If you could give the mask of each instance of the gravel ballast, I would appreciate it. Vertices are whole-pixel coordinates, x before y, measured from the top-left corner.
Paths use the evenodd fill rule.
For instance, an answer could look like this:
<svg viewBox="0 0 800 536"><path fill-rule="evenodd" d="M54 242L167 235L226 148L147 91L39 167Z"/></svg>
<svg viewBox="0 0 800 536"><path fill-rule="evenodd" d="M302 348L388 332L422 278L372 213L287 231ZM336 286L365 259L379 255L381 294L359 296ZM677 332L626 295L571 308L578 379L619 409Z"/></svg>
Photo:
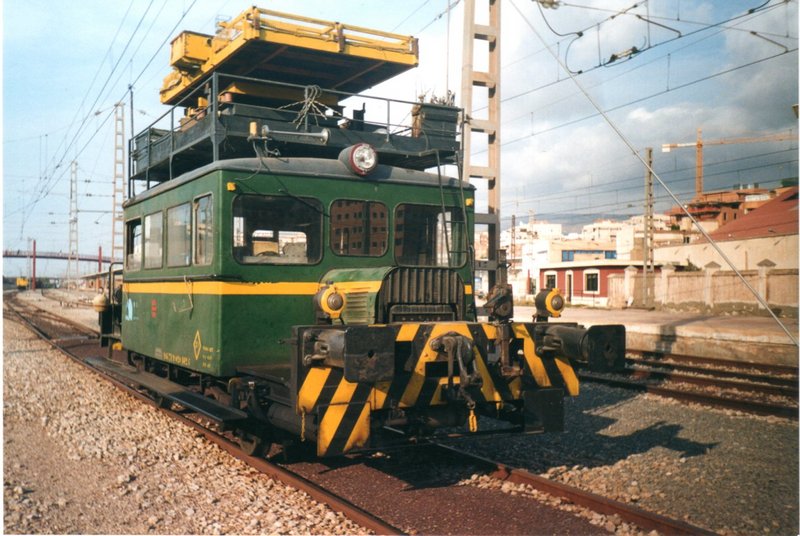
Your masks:
<svg viewBox="0 0 800 536"><path fill-rule="evenodd" d="M111 387L52 350L7 318L4 327L5 532L184 533L364 533L362 529L304 495L249 469L180 424ZM565 400L566 433L458 441L454 443L485 456L593 492L724 534L798 534L798 422L714 409L584 382L579 397ZM619 521L597 520L602 528L620 534L631 530ZM27 293L38 305L58 310L59 303ZM95 314L88 308L74 307L71 312L90 321ZM494 482L476 476L468 485L497 486ZM507 482L508 493L522 493Z"/></svg>
<svg viewBox="0 0 800 536"><path fill-rule="evenodd" d="M4 533L198 533L365 534L366 530L302 493L255 471L205 440L201 435L159 413L155 408L132 398L50 348L8 317L4 318Z"/></svg>
<svg viewBox="0 0 800 536"><path fill-rule="evenodd" d="M770 417L760 417L680 403L662 398L584 382L579 397L566 400L566 429L564 433L457 442L459 446L510 465L525 468L546 477L724 534L798 534L798 422Z"/></svg>

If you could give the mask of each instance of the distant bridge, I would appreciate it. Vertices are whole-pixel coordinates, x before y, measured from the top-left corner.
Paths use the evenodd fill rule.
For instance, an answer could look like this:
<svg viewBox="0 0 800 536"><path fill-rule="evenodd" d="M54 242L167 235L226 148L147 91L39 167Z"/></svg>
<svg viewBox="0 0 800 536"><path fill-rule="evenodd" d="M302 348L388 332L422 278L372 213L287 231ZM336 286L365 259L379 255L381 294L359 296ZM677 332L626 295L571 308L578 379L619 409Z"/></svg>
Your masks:
<svg viewBox="0 0 800 536"><path fill-rule="evenodd" d="M46 259L69 260L70 256L68 253L60 252L51 252L39 251L37 250L35 255L37 259ZM31 258L34 256L32 251L26 250L3 250L3 258ZM97 262L101 259L103 263L109 264L112 260L111 258L106 256L99 259L98 255L92 255L78 254L77 260L88 262Z"/></svg>

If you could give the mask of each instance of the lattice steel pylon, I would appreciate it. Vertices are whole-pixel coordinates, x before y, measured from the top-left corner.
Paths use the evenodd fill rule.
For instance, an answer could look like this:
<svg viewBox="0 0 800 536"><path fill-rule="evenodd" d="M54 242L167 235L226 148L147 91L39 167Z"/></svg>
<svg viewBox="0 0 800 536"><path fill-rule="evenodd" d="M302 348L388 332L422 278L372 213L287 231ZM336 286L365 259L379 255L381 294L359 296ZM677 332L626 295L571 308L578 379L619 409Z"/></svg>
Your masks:
<svg viewBox="0 0 800 536"><path fill-rule="evenodd" d="M71 164L70 187L70 196L69 233L69 248L66 279L68 287L73 284L73 280L77 277L78 263L78 218L77 195L77 162L73 160Z"/></svg>
<svg viewBox="0 0 800 536"><path fill-rule="evenodd" d="M113 190L111 259L120 262L123 258L123 226L124 228L122 205L125 198L125 190L124 186L125 174L124 121L124 105L121 101L115 105L114 121L115 127L115 134Z"/></svg>
<svg viewBox="0 0 800 536"><path fill-rule="evenodd" d="M486 213L475 213L475 223L488 226L488 263L476 266L487 271L490 288L499 282L497 278L500 237L500 57L500 0L488 0L488 25L475 23L475 0L464 0L464 24L461 103L464 109L465 117L462 140L463 160L463 175L471 180L482 179L487 181L486 186L488 202L488 209ZM487 140L487 166L473 165L471 155L472 133L486 134ZM473 116L473 91L475 87L487 87L487 117L479 119ZM488 71L476 71L474 67L475 45L476 41L485 42L488 46Z"/></svg>

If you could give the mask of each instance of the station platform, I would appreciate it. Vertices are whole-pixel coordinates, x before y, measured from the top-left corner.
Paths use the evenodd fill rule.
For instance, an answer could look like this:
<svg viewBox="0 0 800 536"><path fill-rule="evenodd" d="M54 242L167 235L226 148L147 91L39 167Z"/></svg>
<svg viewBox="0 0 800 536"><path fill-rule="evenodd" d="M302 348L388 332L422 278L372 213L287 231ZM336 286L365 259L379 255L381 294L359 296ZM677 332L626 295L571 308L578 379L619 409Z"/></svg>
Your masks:
<svg viewBox="0 0 800 536"><path fill-rule="evenodd" d="M757 316L715 316L698 314L630 309L599 309L572 307L565 310L559 321L574 322L588 326L599 324L625 324L627 348L634 350L660 352L726 360L798 367L798 348L773 318ZM530 321L535 310L533 307L515 306L514 321ZM797 340L798 337L798 319L794 318L780 319Z"/></svg>

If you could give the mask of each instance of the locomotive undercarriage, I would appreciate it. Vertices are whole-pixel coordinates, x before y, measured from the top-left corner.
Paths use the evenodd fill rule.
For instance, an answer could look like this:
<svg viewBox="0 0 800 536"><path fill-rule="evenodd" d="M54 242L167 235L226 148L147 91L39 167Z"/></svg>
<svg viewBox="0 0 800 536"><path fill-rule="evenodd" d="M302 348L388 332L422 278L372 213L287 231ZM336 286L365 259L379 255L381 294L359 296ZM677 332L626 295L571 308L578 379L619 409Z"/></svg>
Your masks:
<svg viewBox="0 0 800 536"><path fill-rule="evenodd" d="M625 331L623 326L593 326L587 329L575 324L543 321L548 314L546 306L538 307L537 323L513 323L505 300L491 299L491 322L444 321L383 324L346 324L335 318L320 317L318 324L293 327L290 340L292 358L281 367L267 364L236 367L235 376L214 376L130 351L126 368L108 361L95 363L145 389L159 406L178 404L215 422L220 429L231 433L248 452L258 453L273 443L302 442L315 443L319 457L425 441L431 437L510 432L523 433L562 431L564 418L563 397L578 395L578 384L572 362L585 362L593 369L614 368L624 361ZM336 291L324 286L319 295L327 300L336 297ZM557 298L557 292L548 291L551 300ZM257 362L271 363L262 357Z"/></svg>
<svg viewBox="0 0 800 536"><path fill-rule="evenodd" d="M502 376L500 361L481 360L482 375L475 358L469 361L459 353L469 350L473 356L484 356L489 347L473 353L471 339L446 328L446 324L421 325L415 341L393 342L403 328L384 326L309 326L296 329L299 347L289 383L265 373L257 367L243 367L241 376L219 379L139 354L129 353L129 363L143 375L161 378L182 389L170 391L161 384L147 389L158 405L167 406L174 402L198 410L196 399L188 398L187 392L209 401L199 411L237 439L247 452L260 453L272 443L316 442L318 455L336 455L356 450L367 450L422 442L435 437L562 430L563 420L563 397L568 394L564 381L554 377L553 385L544 388L537 385L532 374L521 373L513 379L514 393L493 391L495 400L485 396L490 392L484 382L497 382ZM330 334L344 334L345 344L331 355L323 356L305 352L310 348L320 349L320 339L329 343L337 338ZM393 351L376 351L368 346L384 342L391 336ZM326 375L323 383L315 384L314 375ZM410 393L416 389L414 382L421 382L413 402ZM414 377L414 370L425 370L425 377ZM230 409L241 412L230 418ZM331 415L339 416L332 426ZM482 324L471 324L473 331ZM374 336L364 335L370 331L377 332ZM433 337L437 329L444 334ZM453 323L463 328L467 323Z"/></svg>

